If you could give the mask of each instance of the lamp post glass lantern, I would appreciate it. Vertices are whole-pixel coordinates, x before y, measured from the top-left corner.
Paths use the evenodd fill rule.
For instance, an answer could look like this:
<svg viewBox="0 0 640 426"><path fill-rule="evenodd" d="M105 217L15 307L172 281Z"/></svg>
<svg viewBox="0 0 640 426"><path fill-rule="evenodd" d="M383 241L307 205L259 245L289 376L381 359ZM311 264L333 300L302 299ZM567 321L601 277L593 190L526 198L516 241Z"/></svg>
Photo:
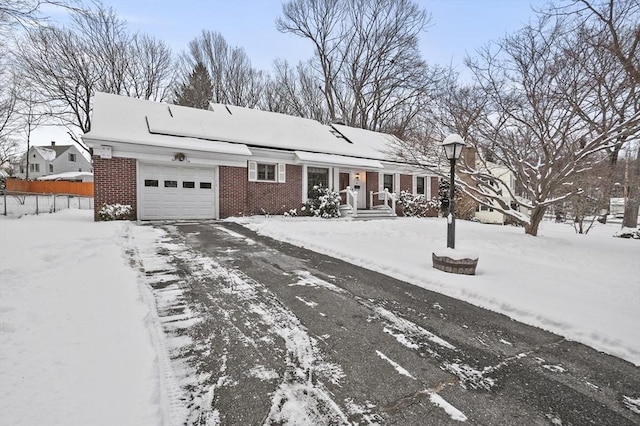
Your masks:
<svg viewBox="0 0 640 426"><path fill-rule="evenodd" d="M455 248L455 207L454 203L455 185L455 163L460 156L465 144L463 139L457 134L451 134L445 138L442 144L447 158L450 162L450 177L449 200L449 207L447 235L447 247L453 249Z"/></svg>

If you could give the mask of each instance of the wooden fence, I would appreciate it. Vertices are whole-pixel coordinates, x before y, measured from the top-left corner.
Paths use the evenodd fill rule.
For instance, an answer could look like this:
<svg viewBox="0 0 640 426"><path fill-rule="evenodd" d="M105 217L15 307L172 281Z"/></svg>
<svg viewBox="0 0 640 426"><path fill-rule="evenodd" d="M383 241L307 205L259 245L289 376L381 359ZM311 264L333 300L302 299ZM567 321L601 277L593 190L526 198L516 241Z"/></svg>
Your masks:
<svg viewBox="0 0 640 426"><path fill-rule="evenodd" d="M28 181L13 179L7 179L6 184L6 192L14 192L38 194L69 194L83 196L93 197L94 193L94 183L92 182L49 181Z"/></svg>

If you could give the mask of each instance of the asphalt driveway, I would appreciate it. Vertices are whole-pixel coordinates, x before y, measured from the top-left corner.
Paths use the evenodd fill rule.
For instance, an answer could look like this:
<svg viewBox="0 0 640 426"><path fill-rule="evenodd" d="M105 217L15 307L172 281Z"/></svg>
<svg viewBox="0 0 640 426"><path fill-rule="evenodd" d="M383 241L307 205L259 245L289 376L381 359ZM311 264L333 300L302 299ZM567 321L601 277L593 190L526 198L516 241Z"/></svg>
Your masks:
<svg viewBox="0 0 640 426"><path fill-rule="evenodd" d="M172 278L167 280L167 272L141 265L158 299L169 284L180 284L182 303L173 310L161 310L159 314L169 319L187 311L194 320L186 327L166 327L167 332L188 342L173 354L175 363L185 362L196 374L183 391L189 396L189 424L205 424L212 421L227 425L272 424L362 424L441 425L466 423L482 425L640 425L640 369L629 363L539 329L513 321L507 317L308 250L259 236L237 224L222 222L169 222L153 224L167 231L170 244L161 249L176 267Z"/></svg>

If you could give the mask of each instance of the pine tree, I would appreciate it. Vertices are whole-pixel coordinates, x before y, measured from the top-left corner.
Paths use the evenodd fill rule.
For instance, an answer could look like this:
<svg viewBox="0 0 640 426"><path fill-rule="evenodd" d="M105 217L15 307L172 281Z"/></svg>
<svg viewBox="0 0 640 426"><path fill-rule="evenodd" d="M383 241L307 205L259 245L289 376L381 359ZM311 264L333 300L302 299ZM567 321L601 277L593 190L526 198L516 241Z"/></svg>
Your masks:
<svg viewBox="0 0 640 426"><path fill-rule="evenodd" d="M210 100L212 99L213 91L213 84L204 63L198 62L191 73L188 77L186 82L180 85L175 92L175 99L174 103L178 105L192 107L202 109L208 109Z"/></svg>

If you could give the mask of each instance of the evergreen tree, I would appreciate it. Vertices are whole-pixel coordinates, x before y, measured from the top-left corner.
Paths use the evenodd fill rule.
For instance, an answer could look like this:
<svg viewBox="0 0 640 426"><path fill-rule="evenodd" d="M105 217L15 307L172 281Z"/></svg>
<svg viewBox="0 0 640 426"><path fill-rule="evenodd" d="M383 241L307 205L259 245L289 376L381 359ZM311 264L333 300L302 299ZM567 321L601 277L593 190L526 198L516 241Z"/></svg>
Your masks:
<svg viewBox="0 0 640 426"><path fill-rule="evenodd" d="M213 85L209 74L205 66L202 62L198 62L185 82L178 87L175 92L175 98L174 103L178 105L192 107L202 109L208 109L210 100L212 99L213 91Z"/></svg>

